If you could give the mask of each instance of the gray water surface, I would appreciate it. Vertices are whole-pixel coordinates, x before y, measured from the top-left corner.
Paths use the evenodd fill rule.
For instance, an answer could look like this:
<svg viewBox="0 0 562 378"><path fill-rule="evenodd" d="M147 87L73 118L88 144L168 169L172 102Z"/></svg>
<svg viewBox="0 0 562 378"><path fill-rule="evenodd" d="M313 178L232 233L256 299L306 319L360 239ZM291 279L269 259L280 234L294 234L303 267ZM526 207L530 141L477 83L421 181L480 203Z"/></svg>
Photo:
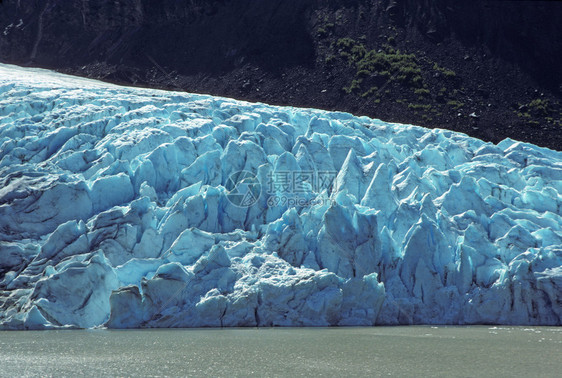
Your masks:
<svg viewBox="0 0 562 378"><path fill-rule="evenodd" d="M111 330L27 331L0 332L0 375L5 376L84 376L349 376L502 376L553 377L562 375L562 327L434 327L409 327L335 328L215 329Z"/></svg>

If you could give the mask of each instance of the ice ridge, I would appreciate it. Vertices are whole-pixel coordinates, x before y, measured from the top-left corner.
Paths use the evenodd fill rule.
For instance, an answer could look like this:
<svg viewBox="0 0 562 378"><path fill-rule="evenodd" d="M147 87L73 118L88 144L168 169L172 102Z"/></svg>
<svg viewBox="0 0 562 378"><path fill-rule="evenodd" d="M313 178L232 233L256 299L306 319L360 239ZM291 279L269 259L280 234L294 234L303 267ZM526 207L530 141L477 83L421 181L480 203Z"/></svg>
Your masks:
<svg viewBox="0 0 562 378"><path fill-rule="evenodd" d="M384 325L407 324L562 324L562 153L507 139L496 145L450 131L397 124L336 112L264 105L202 95L123 87L39 70L0 65L0 329L89 328Z"/></svg>

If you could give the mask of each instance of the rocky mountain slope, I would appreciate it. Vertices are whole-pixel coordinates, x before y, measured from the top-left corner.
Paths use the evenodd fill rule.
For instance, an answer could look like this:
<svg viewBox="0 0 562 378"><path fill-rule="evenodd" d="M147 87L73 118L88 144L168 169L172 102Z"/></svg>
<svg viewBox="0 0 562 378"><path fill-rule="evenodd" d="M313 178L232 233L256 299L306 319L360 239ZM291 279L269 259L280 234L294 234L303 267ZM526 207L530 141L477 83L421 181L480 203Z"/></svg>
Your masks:
<svg viewBox="0 0 562 378"><path fill-rule="evenodd" d="M346 111L393 121L458 130L489 141L498 142L508 136L559 150L562 145L561 119L562 51L562 4L558 2L522 1L336 0L200 0L182 1L130 0L110 1L4 0L0 5L0 61L43 67L114 82L208 93L271 103Z"/></svg>

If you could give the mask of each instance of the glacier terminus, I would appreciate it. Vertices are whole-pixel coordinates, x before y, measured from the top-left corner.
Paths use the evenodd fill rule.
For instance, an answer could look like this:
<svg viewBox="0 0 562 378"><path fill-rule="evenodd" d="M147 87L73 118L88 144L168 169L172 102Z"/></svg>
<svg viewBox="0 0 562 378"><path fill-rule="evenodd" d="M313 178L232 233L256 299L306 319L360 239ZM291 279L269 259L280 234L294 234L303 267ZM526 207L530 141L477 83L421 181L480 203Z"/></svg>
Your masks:
<svg viewBox="0 0 562 378"><path fill-rule="evenodd" d="M42 70L0 65L0 329L280 326L326 326L428 324L505 324L562 325L562 153L507 139L496 145L453 132L391 123L337 112L266 105L198 94L123 87Z"/></svg>

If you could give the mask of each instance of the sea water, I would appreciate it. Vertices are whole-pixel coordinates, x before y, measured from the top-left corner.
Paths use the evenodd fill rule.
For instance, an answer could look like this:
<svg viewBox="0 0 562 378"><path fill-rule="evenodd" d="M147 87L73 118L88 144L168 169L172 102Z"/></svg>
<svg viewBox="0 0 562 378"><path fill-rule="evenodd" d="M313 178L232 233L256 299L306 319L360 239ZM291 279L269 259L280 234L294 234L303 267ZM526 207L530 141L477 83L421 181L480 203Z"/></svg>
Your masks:
<svg viewBox="0 0 562 378"><path fill-rule="evenodd" d="M407 327L224 329L77 330L59 331L26 331L0 332L0 375L5 376L254 376L505 376L558 376L562 370L562 327L518 327L496 326L447 327L412 326Z"/></svg>

